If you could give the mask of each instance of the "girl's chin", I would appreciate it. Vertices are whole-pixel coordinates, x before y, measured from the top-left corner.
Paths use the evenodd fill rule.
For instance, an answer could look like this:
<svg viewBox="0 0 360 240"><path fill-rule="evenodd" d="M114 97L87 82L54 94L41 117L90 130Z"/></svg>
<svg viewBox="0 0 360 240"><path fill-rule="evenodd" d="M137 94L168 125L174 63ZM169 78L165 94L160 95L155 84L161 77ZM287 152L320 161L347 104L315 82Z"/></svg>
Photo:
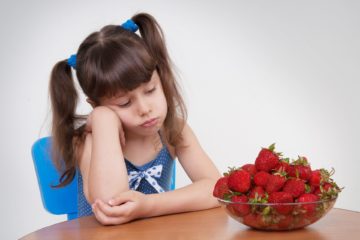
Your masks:
<svg viewBox="0 0 360 240"><path fill-rule="evenodd" d="M146 137L147 136L151 136L158 133L160 131L161 127L155 126L154 127L148 128L139 127L135 129L128 130L126 131L125 129L125 137L127 132L129 134L131 135L134 135Z"/></svg>

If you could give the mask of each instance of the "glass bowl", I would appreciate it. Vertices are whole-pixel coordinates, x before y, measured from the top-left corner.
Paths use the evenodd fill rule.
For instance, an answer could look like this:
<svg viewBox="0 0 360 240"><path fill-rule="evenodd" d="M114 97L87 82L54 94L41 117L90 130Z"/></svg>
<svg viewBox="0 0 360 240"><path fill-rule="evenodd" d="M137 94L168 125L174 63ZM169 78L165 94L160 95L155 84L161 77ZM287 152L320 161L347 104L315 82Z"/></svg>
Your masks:
<svg viewBox="0 0 360 240"><path fill-rule="evenodd" d="M316 201L317 202L299 203L249 203L233 202L221 199L218 200L224 208L225 207L227 213L235 220L247 226L261 230L291 230L305 227L317 221L327 214L328 211L332 209L336 201L336 198L333 199Z"/></svg>

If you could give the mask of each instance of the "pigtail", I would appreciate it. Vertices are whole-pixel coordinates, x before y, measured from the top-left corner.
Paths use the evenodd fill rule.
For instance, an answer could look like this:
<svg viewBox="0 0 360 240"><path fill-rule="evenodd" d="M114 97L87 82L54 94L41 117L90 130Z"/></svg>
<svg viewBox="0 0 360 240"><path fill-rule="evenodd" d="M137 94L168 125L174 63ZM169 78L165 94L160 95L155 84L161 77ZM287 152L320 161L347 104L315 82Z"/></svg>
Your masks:
<svg viewBox="0 0 360 240"><path fill-rule="evenodd" d="M77 136L79 130L75 131L75 124L77 117L75 113L78 97L77 91L76 91L70 67L65 60L57 63L54 67L51 73L49 89L52 109L52 129L53 145L52 153L54 162L56 166L62 173L59 185L54 187L61 187L70 183L76 174L76 170L75 166L76 162L74 140L74 136Z"/></svg>
<svg viewBox="0 0 360 240"><path fill-rule="evenodd" d="M132 20L138 25L140 33L147 47L149 52L156 60L160 65L169 65L168 59L169 60L164 39L164 35L161 28L154 18L150 15L145 13L141 13L134 16Z"/></svg>
<svg viewBox="0 0 360 240"><path fill-rule="evenodd" d="M149 53L155 60L157 64L156 69L160 76L164 92L168 106L168 113L164 123L165 128L164 129L166 138L171 145L174 146L178 145L182 139L181 134L185 124L187 116L187 111L171 67L171 61L167 51L163 33L161 28L155 19L150 15L143 12L132 17L132 20L138 25L141 36Z"/></svg>

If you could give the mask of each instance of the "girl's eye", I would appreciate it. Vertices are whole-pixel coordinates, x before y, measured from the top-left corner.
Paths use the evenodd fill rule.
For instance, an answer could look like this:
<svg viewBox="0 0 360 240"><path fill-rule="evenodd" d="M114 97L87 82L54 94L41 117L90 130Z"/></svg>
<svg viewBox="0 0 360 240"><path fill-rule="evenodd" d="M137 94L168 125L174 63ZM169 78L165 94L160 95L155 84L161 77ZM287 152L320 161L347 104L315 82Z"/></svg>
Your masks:
<svg viewBox="0 0 360 240"><path fill-rule="evenodd" d="M151 89L146 92L147 93L151 93L155 91L156 89L156 87L155 87Z"/></svg>
<svg viewBox="0 0 360 240"><path fill-rule="evenodd" d="M127 101L127 102L119 104L118 105L118 106L123 108L129 106L130 105L130 101Z"/></svg>

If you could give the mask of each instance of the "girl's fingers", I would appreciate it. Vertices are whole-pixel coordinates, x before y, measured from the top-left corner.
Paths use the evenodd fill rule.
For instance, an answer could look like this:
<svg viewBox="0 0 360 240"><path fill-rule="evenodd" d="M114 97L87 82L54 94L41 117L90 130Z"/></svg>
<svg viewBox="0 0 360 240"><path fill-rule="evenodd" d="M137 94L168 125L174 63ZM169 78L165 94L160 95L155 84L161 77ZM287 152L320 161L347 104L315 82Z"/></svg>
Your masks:
<svg viewBox="0 0 360 240"><path fill-rule="evenodd" d="M126 222L124 218L120 217L111 217L104 214L97 203L94 203L93 206L93 211L97 220L102 224L105 225L114 225L121 224L125 222Z"/></svg>
<svg viewBox="0 0 360 240"><path fill-rule="evenodd" d="M128 216L129 210L129 205L126 203L123 204L118 206L111 206L101 201L97 202L96 201L97 206L102 213L109 217L122 217L124 218Z"/></svg>
<svg viewBox="0 0 360 240"><path fill-rule="evenodd" d="M108 203L112 206L120 205L127 202L132 201L135 199L135 192L131 190L129 191L123 192L121 195L110 200L109 201Z"/></svg>

